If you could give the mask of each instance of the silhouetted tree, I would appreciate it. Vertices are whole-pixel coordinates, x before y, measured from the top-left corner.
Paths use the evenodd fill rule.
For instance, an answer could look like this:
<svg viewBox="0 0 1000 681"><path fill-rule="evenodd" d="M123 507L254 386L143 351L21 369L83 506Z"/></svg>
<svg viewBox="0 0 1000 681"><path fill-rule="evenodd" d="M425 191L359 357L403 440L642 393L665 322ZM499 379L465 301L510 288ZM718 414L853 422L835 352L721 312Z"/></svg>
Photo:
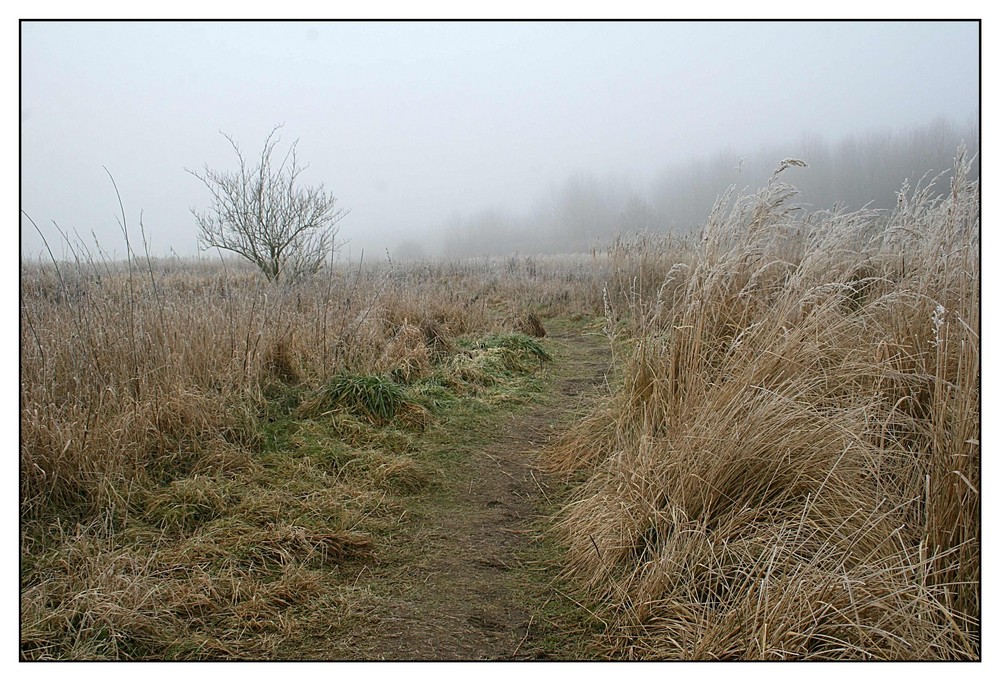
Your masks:
<svg viewBox="0 0 1000 681"><path fill-rule="evenodd" d="M279 140L276 136L281 126L276 126L268 136L256 164L251 166L238 145L230 135L223 133L237 155L238 167L237 171L216 171L207 167L200 173L187 170L206 186L212 194L211 206L204 214L191 209L199 227L199 241L203 248L218 248L235 253L253 262L269 280L294 279L314 274L322 267L327 257L340 246L336 243L337 224L348 212L336 207L336 199L322 186L300 186L299 177L305 167L298 164L296 140L279 164L275 165L274 150Z"/></svg>

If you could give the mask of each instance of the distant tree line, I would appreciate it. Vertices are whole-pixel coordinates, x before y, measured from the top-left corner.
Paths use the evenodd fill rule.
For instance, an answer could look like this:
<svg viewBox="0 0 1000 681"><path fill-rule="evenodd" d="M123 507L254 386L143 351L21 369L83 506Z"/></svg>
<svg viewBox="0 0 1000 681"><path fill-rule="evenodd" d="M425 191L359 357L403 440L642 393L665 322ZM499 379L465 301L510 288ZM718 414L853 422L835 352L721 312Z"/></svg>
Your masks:
<svg viewBox="0 0 1000 681"><path fill-rule="evenodd" d="M597 243L607 243L615 234L642 231L685 233L705 221L714 203L730 187L753 190L763 185L782 159L791 157L805 161L809 166L786 173L785 180L801 190L795 202L811 210L843 208L891 208L904 181L909 181L911 186L940 173L946 174L937 184L938 191L945 192L957 148L964 143L972 155L979 151L979 121L960 126L941 118L930 124L900 131L885 129L849 136L831 144L818 135L803 135L796 141L746 152L729 148L711 157L665 166L643 187L622 178L580 174L570 177L521 214L504 207L488 208L468 217L454 216L444 225L444 254L452 256L587 252ZM978 155L973 166L973 180L979 177Z"/></svg>

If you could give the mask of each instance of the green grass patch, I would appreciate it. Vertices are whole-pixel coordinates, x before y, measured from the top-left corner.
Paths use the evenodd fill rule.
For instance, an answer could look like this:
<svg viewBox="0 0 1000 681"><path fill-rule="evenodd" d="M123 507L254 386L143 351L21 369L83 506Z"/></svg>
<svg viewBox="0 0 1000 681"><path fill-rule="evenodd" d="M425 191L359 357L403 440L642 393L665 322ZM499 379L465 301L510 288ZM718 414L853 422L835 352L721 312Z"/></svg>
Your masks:
<svg viewBox="0 0 1000 681"><path fill-rule="evenodd" d="M394 419L408 401L402 386L383 376L350 374L344 373L336 376L311 397L302 403L297 411L299 416L308 417L315 417L341 409L368 420L374 424L385 424Z"/></svg>

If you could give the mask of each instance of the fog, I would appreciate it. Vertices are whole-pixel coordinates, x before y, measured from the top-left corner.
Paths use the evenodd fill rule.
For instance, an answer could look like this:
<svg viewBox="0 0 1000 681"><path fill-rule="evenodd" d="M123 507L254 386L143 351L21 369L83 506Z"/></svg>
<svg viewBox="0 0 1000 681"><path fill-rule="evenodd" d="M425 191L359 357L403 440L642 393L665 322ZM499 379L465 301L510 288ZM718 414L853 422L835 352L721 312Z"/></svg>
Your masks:
<svg viewBox="0 0 1000 681"><path fill-rule="evenodd" d="M810 202L866 203L869 188L878 200L913 172L945 170L957 140L978 146L979 25L974 22L587 22L391 23L25 22L21 24L21 205L61 256L56 225L120 256L125 251L112 175L122 196L130 232L137 239L140 217L153 255L198 253L197 230L190 208L205 209L211 199L204 185L184 169L233 168L235 156L220 131L231 134L248 153L256 152L274 125L282 124L280 150L298 139L300 159L309 164L303 182L324 185L350 213L340 224L345 255L397 253L470 254L482 251L577 250L610 228L663 230L689 227L728 183L753 184L785 156L798 156L811 165L790 178L814 189ZM615 215L562 241L557 229L546 238L523 238L575 213L551 208L574 205L581 221L604 209ZM44 248L35 228L21 217L21 256L36 257ZM892 156L900 163L871 165Z"/></svg>

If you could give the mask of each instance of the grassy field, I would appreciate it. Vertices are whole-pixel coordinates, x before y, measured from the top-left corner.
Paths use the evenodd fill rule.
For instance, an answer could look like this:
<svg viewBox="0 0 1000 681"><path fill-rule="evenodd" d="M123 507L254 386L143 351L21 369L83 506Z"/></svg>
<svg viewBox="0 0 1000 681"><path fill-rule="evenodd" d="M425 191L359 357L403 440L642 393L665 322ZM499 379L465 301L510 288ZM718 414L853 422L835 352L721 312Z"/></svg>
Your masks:
<svg viewBox="0 0 1000 681"><path fill-rule="evenodd" d="M757 194L726 197L694 237L625 237L587 256L336 266L304 285L275 286L242 265L139 258L117 263L73 243L71 260L21 266L20 456L21 654L23 659L238 659L379 657L377 638L391 631L387 586L416 584L414 532L436 528L435 515L467 515L463 476L480 477L485 469L464 465L501 437L510 418L557 419L562 427L535 462L526 443L508 439L511 471L548 470L541 500L517 507L541 542L521 552L506 593L524 593L528 627L514 654L625 659L978 659L980 655L979 187L964 180L960 163L957 181L941 200L923 188L904 189L895 211L802 214L779 173ZM587 323L614 354L601 399L580 395L566 376ZM567 331L558 341L538 337L538 323Z"/></svg>
<svg viewBox="0 0 1000 681"><path fill-rule="evenodd" d="M408 499L436 489L442 462L455 453L442 445L517 407L542 389L536 375L550 358L532 332L537 316L594 308L599 297L596 278L581 286L579 269L569 263L533 276L534 263L521 259L398 268L385 265L332 270L325 279L290 288L271 287L247 269L176 262L113 264L83 253L75 262L22 268L21 539L21 653L26 659L264 659L305 654L297 642L352 620L357 570L385 558L389 537L402 531ZM332 639L306 656L341 656L347 652Z"/></svg>

